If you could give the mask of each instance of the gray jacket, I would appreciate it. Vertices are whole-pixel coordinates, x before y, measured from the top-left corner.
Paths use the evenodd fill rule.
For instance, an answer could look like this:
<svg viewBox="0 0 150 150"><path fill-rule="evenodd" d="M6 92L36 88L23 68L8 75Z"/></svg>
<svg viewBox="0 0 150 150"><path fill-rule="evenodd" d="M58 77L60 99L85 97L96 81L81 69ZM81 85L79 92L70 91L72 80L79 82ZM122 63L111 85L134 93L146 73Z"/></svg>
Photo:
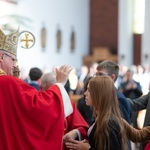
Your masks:
<svg viewBox="0 0 150 150"><path fill-rule="evenodd" d="M140 97L136 99L130 99L128 98L129 101L131 106L132 111L137 111L141 110L146 109L146 113L144 122L144 126L149 126L150 124L150 91L148 94Z"/></svg>

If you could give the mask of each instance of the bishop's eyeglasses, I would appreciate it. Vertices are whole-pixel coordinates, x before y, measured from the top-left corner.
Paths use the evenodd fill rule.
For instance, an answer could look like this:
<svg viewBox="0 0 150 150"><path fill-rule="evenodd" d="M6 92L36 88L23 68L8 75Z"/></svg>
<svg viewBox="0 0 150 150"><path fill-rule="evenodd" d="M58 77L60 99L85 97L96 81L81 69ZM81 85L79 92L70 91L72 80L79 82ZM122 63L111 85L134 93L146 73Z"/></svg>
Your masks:
<svg viewBox="0 0 150 150"><path fill-rule="evenodd" d="M11 58L14 63L18 62L17 61L17 59L13 58L13 57L6 53L3 54Z"/></svg>

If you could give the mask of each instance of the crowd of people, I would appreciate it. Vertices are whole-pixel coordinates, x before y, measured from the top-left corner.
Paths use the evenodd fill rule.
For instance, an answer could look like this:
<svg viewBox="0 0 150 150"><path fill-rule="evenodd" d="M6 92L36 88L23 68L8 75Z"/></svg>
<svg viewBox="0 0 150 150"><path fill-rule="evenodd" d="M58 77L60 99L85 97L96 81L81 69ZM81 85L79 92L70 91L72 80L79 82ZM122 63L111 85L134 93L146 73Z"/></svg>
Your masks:
<svg viewBox="0 0 150 150"><path fill-rule="evenodd" d="M11 32L7 37L1 28L0 31L0 110L0 150L25 150L29 149L38 150L108 150L131 150L131 141L135 143L141 143L141 150L146 150L150 149L150 116L150 92L144 94L141 83L133 79L133 70L128 68L123 76L120 72L119 65L115 62L108 60L103 61L98 64L93 66L88 70L85 65L82 68L82 73L75 77L76 73L72 66L68 65L63 65L59 68L55 68L55 72L44 73L40 68L36 67L31 68L29 72L29 77L25 80L13 76L15 68L16 68L17 54L18 31ZM133 112L136 112L143 109L147 109L143 129L137 129L136 121L134 122ZM78 102L76 106L72 100L71 102L69 95L71 91L74 94L81 94L82 98ZM73 73L76 83L71 83L71 71ZM10 42L13 38L14 42ZM74 90L70 88L74 86ZM116 81L118 86L116 88Z"/></svg>

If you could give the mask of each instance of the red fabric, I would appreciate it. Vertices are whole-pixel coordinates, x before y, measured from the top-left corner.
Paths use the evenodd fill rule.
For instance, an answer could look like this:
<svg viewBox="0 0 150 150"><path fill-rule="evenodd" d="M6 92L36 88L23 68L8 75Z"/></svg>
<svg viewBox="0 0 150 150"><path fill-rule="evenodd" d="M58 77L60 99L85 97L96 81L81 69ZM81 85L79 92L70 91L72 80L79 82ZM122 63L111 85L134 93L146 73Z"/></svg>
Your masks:
<svg viewBox="0 0 150 150"><path fill-rule="evenodd" d="M82 140L85 139L87 139L87 132L89 127L87 123L83 118L78 110L75 105L74 102L72 102L73 112L72 114L68 116L65 120L65 132L64 134L74 129L78 129L80 131ZM64 149L67 150L66 146Z"/></svg>
<svg viewBox="0 0 150 150"><path fill-rule="evenodd" d="M73 101L72 103L73 111L74 112L65 119L67 119L68 127L67 131L71 131L73 129L78 129L80 131L82 138L83 139L87 138L87 131L89 127L85 120L83 118L78 110L75 105Z"/></svg>
<svg viewBox="0 0 150 150"><path fill-rule="evenodd" d="M24 82L14 77L1 75L0 78L0 150L62 150L62 138L64 131L64 111L62 99L61 94L59 89L56 84L44 92L37 91L35 88L31 87Z"/></svg>
<svg viewBox="0 0 150 150"><path fill-rule="evenodd" d="M150 141L146 146L144 150L150 150Z"/></svg>

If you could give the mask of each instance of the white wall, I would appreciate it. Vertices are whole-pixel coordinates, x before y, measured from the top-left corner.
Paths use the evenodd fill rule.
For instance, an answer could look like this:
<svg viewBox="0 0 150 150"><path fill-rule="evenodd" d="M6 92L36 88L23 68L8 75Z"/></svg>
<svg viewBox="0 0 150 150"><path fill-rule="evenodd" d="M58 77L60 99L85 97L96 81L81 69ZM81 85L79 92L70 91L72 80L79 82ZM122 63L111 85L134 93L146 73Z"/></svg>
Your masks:
<svg viewBox="0 0 150 150"><path fill-rule="evenodd" d="M26 24L30 27L20 26L20 30L26 30L30 31L34 34L36 38L36 42L33 48L27 50L20 48L20 44L18 47L18 62L20 67L26 69L26 74L31 67L38 67L42 69L45 68L49 71L55 66L59 66L63 64L70 64L76 68L80 68L82 64L82 56L88 54L89 46L89 13L90 15L89 8L89 0L62 0L64 1L56 0L43 0L39 1L35 0L21 0L17 6L16 13L25 17L27 17L33 21ZM45 26L47 30L47 44L46 48L44 52L42 51L41 42L41 29L44 21ZM56 32L58 25L62 32L62 46L60 50L61 52L57 54L56 41ZM70 52L70 37L72 25L76 34L76 43L75 52L73 53Z"/></svg>
<svg viewBox="0 0 150 150"><path fill-rule="evenodd" d="M141 55L142 65L149 65L150 63L150 19L149 15L150 11L150 2L149 0L145 0L145 19L144 26L145 30L142 37L142 50ZM148 57L147 59L145 56L146 54Z"/></svg>

